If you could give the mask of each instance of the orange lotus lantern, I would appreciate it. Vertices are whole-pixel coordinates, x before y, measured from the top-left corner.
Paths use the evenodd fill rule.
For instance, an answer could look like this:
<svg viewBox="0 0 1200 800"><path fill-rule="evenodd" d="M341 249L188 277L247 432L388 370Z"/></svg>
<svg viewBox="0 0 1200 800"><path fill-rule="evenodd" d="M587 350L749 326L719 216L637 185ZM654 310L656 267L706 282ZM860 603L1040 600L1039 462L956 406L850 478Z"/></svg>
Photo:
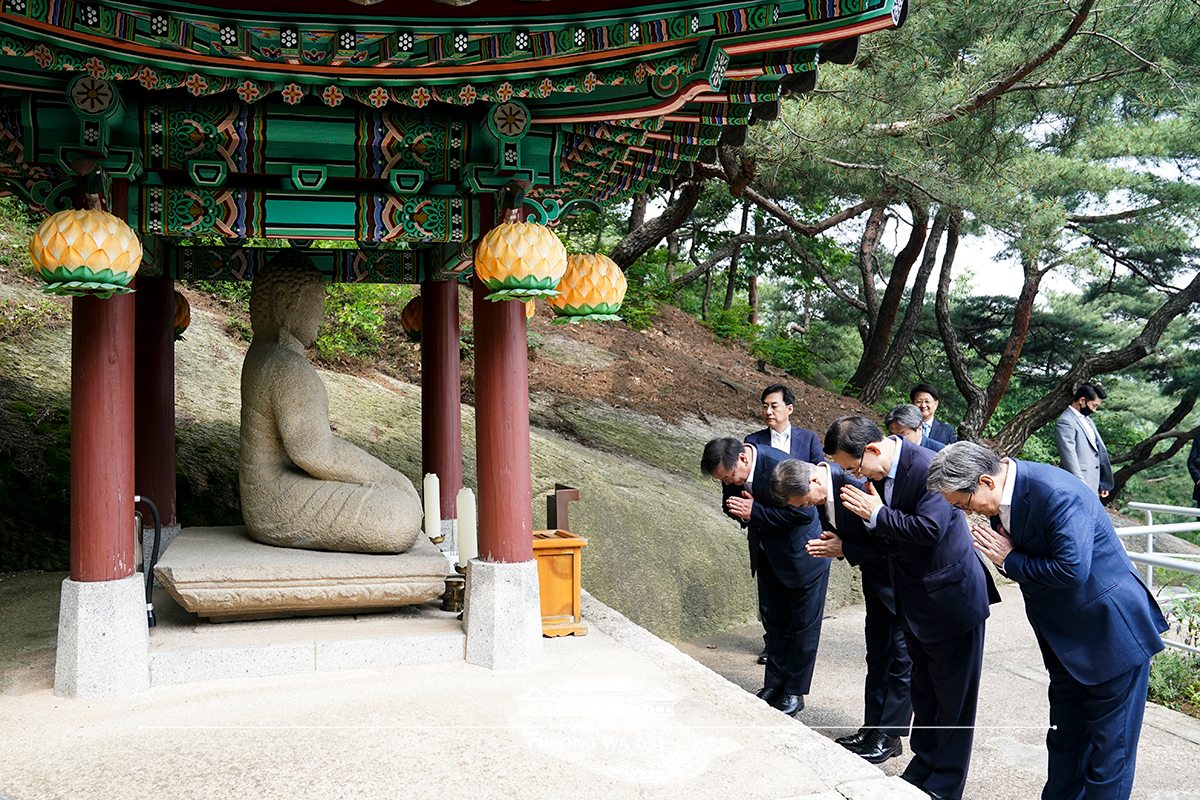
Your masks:
<svg viewBox="0 0 1200 800"><path fill-rule="evenodd" d="M619 320L618 312L626 292L627 282L623 273L614 261L600 253L588 255L569 255L565 276L558 285L558 296L550 298L548 302L556 315L555 324L588 320Z"/></svg>
<svg viewBox="0 0 1200 800"><path fill-rule="evenodd" d="M527 222L508 222L497 225L480 240L474 259L475 274L491 292L487 297L493 301L510 300L527 300L540 296L553 297L566 268L566 249L556 235L544 225Z"/></svg>
<svg viewBox="0 0 1200 800"><path fill-rule="evenodd" d="M421 338L422 318L422 305L421 296L419 295L410 300L403 309L400 316L401 326L410 341L419 342Z"/></svg>
<svg viewBox="0 0 1200 800"><path fill-rule="evenodd" d="M49 284L41 289L47 293L75 296L93 294L101 298L133 291L127 287L139 267L142 256L141 243L130 227L116 216L100 210L65 210L50 216L36 230L29 246L29 253L39 276Z"/></svg>
<svg viewBox="0 0 1200 800"><path fill-rule="evenodd" d="M183 334L190 325L190 305L184 295L176 289L174 292L174 337L176 341L183 340Z"/></svg>
<svg viewBox="0 0 1200 800"><path fill-rule="evenodd" d="M526 309L526 317L527 321L531 320L534 316L536 311L535 302L532 298L525 303Z"/></svg>

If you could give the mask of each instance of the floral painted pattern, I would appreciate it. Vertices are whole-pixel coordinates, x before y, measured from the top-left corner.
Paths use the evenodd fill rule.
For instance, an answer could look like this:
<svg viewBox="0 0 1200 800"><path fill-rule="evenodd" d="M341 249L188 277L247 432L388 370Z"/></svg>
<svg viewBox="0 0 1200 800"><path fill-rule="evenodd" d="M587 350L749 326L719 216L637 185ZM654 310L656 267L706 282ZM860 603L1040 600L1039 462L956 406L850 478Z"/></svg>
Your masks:
<svg viewBox="0 0 1200 800"><path fill-rule="evenodd" d="M137 72L135 77L142 86L147 89L153 89L160 83L160 77L154 70L148 67L143 67Z"/></svg>
<svg viewBox="0 0 1200 800"><path fill-rule="evenodd" d="M390 99L390 94L384 87L377 87L368 94L368 99L375 108L380 108L388 103Z"/></svg>
<svg viewBox="0 0 1200 800"><path fill-rule="evenodd" d="M330 85L322 92L322 97L325 103L331 107L336 107L340 105L344 98L344 93L336 86Z"/></svg>
<svg viewBox="0 0 1200 800"><path fill-rule="evenodd" d="M208 88L208 82L203 76L197 73L191 73L185 81L184 85L193 96L199 96L207 92Z"/></svg>
<svg viewBox="0 0 1200 800"><path fill-rule="evenodd" d="M423 108L429 103L432 98L431 94L426 87L421 86L413 90L411 97L412 104L419 108Z"/></svg>
<svg viewBox="0 0 1200 800"><path fill-rule="evenodd" d="M496 90L496 98L502 102L505 102L513 96L514 92L512 85L506 81L499 86Z"/></svg>
<svg viewBox="0 0 1200 800"><path fill-rule="evenodd" d="M470 105L475 102L478 96L478 93L472 85L468 84L459 91L458 96L463 105Z"/></svg>
<svg viewBox="0 0 1200 800"><path fill-rule="evenodd" d="M548 78L543 78L538 87L539 96L546 97L550 95L554 90L554 83Z"/></svg>
<svg viewBox="0 0 1200 800"><path fill-rule="evenodd" d="M237 93L243 102L250 103L257 99L260 93L258 86L254 82L249 80L245 80L238 86Z"/></svg>
<svg viewBox="0 0 1200 800"><path fill-rule="evenodd" d="M295 83L291 83L284 87L281 93L284 100L291 105L295 105L300 102L304 95L303 90Z"/></svg>
<svg viewBox="0 0 1200 800"><path fill-rule="evenodd" d="M83 69L89 73L94 78L98 79L103 77L107 73L108 69L105 63L93 56L84 65Z"/></svg>

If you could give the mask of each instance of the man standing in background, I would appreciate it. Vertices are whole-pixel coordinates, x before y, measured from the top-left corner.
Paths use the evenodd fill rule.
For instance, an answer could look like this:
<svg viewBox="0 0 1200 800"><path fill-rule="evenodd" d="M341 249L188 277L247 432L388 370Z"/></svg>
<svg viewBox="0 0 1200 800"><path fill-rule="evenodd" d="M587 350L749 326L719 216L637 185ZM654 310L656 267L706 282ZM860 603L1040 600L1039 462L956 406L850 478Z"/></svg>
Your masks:
<svg viewBox="0 0 1200 800"><path fill-rule="evenodd" d="M1112 487L1111 464L1108 465L1107 488L1102 485L1103 465L1108 464L1108 452L1094 423L1090 418L1100 407L1107 393L1101 388L1091 383L1083 383L1076 391L1074 401L1060 414L1055 429L1055 439L1063 469L1079 478L1093 492L1104 498Z"/></svg>
<svg viewBox="0 0 1200 800"><path fill-rule="evenodd" d="M791 424L790 418L794 410L795 394L789 387L778 383L767 387L762 394L762 412L767 428L745 436L745 442L761 447L772 447L788 454L792 457L812 463L819 463L825 459L819 439L815 433Z"/></svg>
<svg viewBox="0 0 1200 800"><path fill-rule="evenodd" d="M949 424L936 419L935 415L940 404L940 391L930 383L917 383L910 392L910 401L919 409L922 416L922 435L944 444L954 443L957 439L954 430Z"/></svg>

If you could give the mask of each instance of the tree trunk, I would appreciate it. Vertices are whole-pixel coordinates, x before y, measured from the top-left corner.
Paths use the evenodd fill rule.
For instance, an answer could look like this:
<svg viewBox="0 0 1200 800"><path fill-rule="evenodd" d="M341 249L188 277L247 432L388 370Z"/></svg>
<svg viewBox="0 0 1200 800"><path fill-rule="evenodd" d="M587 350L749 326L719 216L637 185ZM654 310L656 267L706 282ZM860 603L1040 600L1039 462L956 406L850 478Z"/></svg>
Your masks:
<svg viewBox="0 0 1200 800"><path fill-rule="evenodd" d="M706 273L705 288L702 301L702 319L707 320L709 315L709 310L710 300L712 292L714 279L712 270L710 270Z"/></svg>
<svg viewBox="0 0 1200 800"><path fill-rule="evenodd" d="M689 181L682 185L676 198L666 207L661 215L644 223L635 230L625 236L609 253L609 257L623 269L627 269L640 257L656 245L666 236L680 226L692 212L703 191L704 185L702 181Z"/></svg>
<svg viewBox="0 0 1200 800"><path fill-rule="evenodd" d="M634 196L627 227L627 234L632 233L644 224L647 210L649 197L647 193L639 193Z"/></svg>
<svg viewBox="0 0 1200 800"><path fill-rule="evenodd" d="M895 322L901 305L911 269L921 254L928 228L928 210L925 205L908 202L914 218L909 241L896 257L875 321L868 328L868 335L859 364L842 392L853 397L879 369L890 342Z"/></svg>
<svg viewBox="0 0 1200 800"><path fill-rule="evenodd" d="M723 309L727 311L731 310L735 294L736 286L735 282L741 251L741 245L734 252L731 258L728 270L728 279ZM747 233L749 213L749 203L744 201L739 236Z"/></svg>
<svg viewBox="0 0 1200 800"><path fill-rule="evenodd" d="M935 301L935 317L940 336L947 359L947 363L957 387L967 402L968 418L972 411L982 408L985 404L985 393L975 382L970 374L950 317L949 302L952 274L951 264L944 260ZM959 430L961 430L960 438L973 439L977 431L967 435L968 427L965 419ZM954 234L957 236L957 225Z"/></svg>
<svg viewBox="0 0 1200 800"><path fill-rule="evenodd" d="M749 265L750 273L749 277L748 298L749 311L747 321L750 326L756 326L758 322L758 250L756 246L752 251ZM754 234L757 235L760 229L760 219L757 212L753 219Z"/></svg>
<svg viewBox="0 0 1200 800"><path fill-rule="evenodd" d="M1139 361L1153 352L1168 324L1179 315L1186 312L1200 300L1200 272L1188 285L1169 297L1151 316L1141 332L1124 347L1110 352L1081 354L1057 385L1036 401L1022 409L997 435L993 446L1003 454L1018 453L1032 432L1056 418L1071 400L1075 388L1095 376L1123 369Z"/></svg>
<svg viewBox="0 0 1200 800"><path fill-rule="evenodd" d="M1107 505L1115 505L1116 500L1129 480L1137 473L1173 457L1178 451L1191 442L1200 431L1200 426L1186 431L1174 430L1176 426L1188 416L1196 405L1197 397L1196 393L1189 393L1183 397L1168 416L1158 427L1154 434L1133 446L1129 451L1112 459L1113 463L1130 462L1114 473L1114 486L1103 502ZM1165 450L1157 454L1153 452L1158 443L1172 438L1172 444Z"/></svg>
<svg viewBox="0 0 1200 800"><path fill-rule="evenodd" d="M925 291L936 261L937 251L943 232L948 230L946 251L943 261L943 272L949 271L953 263L957 241L957 215L944 208L939 210L934 220L932 230L925 244L925 254L913 286L903 320L900 327L875 371L870 374L863 386L858 398L865 404L870 405L878 401L897 370L902 359L913 339L923 308Z"/></svg>
<svg viewBox="0 0 1200 800"><path fill-rule="evenodd" d="M876 327L879 303L875 281L878 270L877 250L884 228L886 205L878 202L871 210L861 238L858 259L864 300L867 308L867 321L869 330L874 331Z"/></svg>

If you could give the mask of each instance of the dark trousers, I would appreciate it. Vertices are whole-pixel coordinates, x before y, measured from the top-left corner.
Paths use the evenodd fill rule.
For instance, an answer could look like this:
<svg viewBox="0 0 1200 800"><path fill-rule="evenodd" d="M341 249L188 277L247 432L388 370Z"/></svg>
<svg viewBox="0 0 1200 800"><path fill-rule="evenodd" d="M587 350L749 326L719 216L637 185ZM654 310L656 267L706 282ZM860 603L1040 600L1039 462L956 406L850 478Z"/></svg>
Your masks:
<svg viewBox="0 0 1200 800"><path fill-rule="evenodd" d="M902 775L905 779L926 791L954 800L962 798L971 755L983 650L985 625L981 622L978 626L956 636L934 642L920 642L906 628L908 652L912 661L911 694L914 715L910 746L914 756Z"/></svg>
<svg viewBox="0 0 1200 800"><path fill-rule="evenodd" d="M912 706L910 694L910 676L912 663L908 655L902 622L883 600L879 591L891 591L890 584L882 587L864 571L862 584L866 607L865 633L867 674L864 689L864 727L877 728L892 736L905 736L909 734L912 717Z"/></svg>
<svg viewBox="0 0 1200 800"><path fill-rule="evenodd" d="M815 664L829 576L828 563L824 562L825 569L814 570L800 586L788 586L779 577L765 552L760 552L757 561L757 575L760 613L766 633L767 662L764 674L764 687L777 689L786 694L805 695L809 693Z"/></svg>
<svg viewBox="0 0 1200 800"><path fill-rule="evenodd" d="M1150 664L1149 660L1131 670L1108 681L1094 685L1081 684L1070 675L1039 634L1038 639L1049 675L1050 729L1047 734L1048 764L1048 779L1042 794L1043 800L1125 800L1131 795L1138 744L1146 702Z"/></svg>

